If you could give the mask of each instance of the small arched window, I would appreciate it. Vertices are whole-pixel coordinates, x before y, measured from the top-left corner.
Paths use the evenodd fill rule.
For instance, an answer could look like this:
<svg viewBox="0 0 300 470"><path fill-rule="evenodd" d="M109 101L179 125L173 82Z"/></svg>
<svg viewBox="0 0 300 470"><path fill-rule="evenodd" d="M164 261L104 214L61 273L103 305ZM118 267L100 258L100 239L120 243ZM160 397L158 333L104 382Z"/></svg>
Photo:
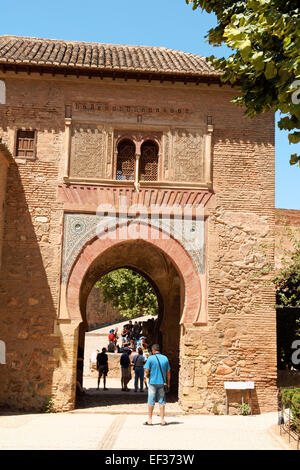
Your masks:
<svg viewBox="0 0 300 470"><path fill-rule="evenodd" d="M117 159L117 163L116 180L134 180L135 160L135 146L133 142L128 139L123 139L118 145Z"/></svg>
<svg viewBox="0 0 300 470"><path fill-rule="evenodd" d="M158 146L154 141L148 140L143 143L141 147L140 168L140 181L158 181Z"/></svg>

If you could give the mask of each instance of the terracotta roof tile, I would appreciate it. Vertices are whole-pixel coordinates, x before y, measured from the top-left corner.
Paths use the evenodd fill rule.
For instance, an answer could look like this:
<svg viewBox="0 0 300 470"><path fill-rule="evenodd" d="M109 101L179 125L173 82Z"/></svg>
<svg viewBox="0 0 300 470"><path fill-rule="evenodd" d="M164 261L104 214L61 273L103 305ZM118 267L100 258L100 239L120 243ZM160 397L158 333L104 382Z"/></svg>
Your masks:
<svg viewBox="0 0 300 470"><path fill-rule="evenodd" d="M0 64L27 64L62 67L92 68L104 71L114 71L162 74L170 74L196 76L217 76L221 75L207 63L205 58L201 56L160 47L103 44L24 37L8 36L0 36Z"/></svg>

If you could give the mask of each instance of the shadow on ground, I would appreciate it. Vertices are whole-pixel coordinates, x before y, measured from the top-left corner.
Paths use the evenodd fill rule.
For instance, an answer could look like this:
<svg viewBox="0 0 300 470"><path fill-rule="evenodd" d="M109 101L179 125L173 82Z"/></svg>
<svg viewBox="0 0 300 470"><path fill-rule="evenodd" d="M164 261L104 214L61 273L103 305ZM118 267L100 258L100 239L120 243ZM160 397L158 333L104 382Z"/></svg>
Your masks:
<svg viewBox="0 0 300 470"><path fill-rule="evenodd" d="M105 391L102 389L97 390L96 388L87 388L84 394L78 394L76 398L76 409L81 409L97 407L103 407L121 405L143 405L147 406L147 389L143 392L134 392L133 388L126 392L121 391L121 389L112 388ZM178 402L178 395L174 393L170 392L167 396L167 404L176 403Z"/></svg>

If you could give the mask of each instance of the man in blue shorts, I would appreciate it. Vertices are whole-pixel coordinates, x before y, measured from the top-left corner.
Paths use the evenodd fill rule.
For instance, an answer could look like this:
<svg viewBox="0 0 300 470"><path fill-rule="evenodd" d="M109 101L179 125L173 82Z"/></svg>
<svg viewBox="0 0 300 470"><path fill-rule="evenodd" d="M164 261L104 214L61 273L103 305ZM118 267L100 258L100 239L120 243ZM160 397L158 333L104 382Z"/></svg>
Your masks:
<svg viewBox="0 0 300 470"><path fill-rule="evenodd" d="M151 349L153 353L148 358L144 367L146 375L149 379L148 390L148 420L143 424L148 425L152 425L152 416L156 399L158 402L160 407L161 425L167 425L164 418L165 416L166 394L164 387L164 383L166 383L170 389L170 381L171 375L170 366L168 358L160 353L160 347L158 344L154 344Z"/></svg>

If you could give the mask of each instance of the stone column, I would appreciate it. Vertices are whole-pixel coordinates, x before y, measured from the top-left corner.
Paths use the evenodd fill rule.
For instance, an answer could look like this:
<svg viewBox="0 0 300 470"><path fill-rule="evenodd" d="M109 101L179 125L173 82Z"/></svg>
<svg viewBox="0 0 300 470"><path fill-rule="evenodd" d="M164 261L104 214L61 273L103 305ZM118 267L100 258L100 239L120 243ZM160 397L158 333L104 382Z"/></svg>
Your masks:
<svg viewBox="0 0 300 470"><path fill-rule="evenodd" d="M65 118L65 148L64 169L64 179L68 179L69 177L70 159L71 139L71 129L72 119L70 118Z"/></svg>
<svg viewBox="0 0 300 470"><path fill-rule="evenodd" d="M139 168L140 158L140 154L137 153L135 156L136 159L135 164L135 179L134 186L136 191L139 192L140 185L139 180Z"/></svg>
<svg viewBox="0 0 300 470"><path fill-rule="evenodd" d="M205 136L205 141L204 162L204 179L205 183L209 185L212 184L212 141L213 125L209 124L207 126L207 133Z"/></svg>
<svg viewBox="0 0 300 470"><path fill-rule="evenodd" d="M54 334L60 338L60 347L55 349L53 358L56 362L52 380L52 393L53 405L57 411L68 411L74 409L75 404L76 392L77 364L78 340L79 327L80 321L57 320L55 327Z"/></svg>

